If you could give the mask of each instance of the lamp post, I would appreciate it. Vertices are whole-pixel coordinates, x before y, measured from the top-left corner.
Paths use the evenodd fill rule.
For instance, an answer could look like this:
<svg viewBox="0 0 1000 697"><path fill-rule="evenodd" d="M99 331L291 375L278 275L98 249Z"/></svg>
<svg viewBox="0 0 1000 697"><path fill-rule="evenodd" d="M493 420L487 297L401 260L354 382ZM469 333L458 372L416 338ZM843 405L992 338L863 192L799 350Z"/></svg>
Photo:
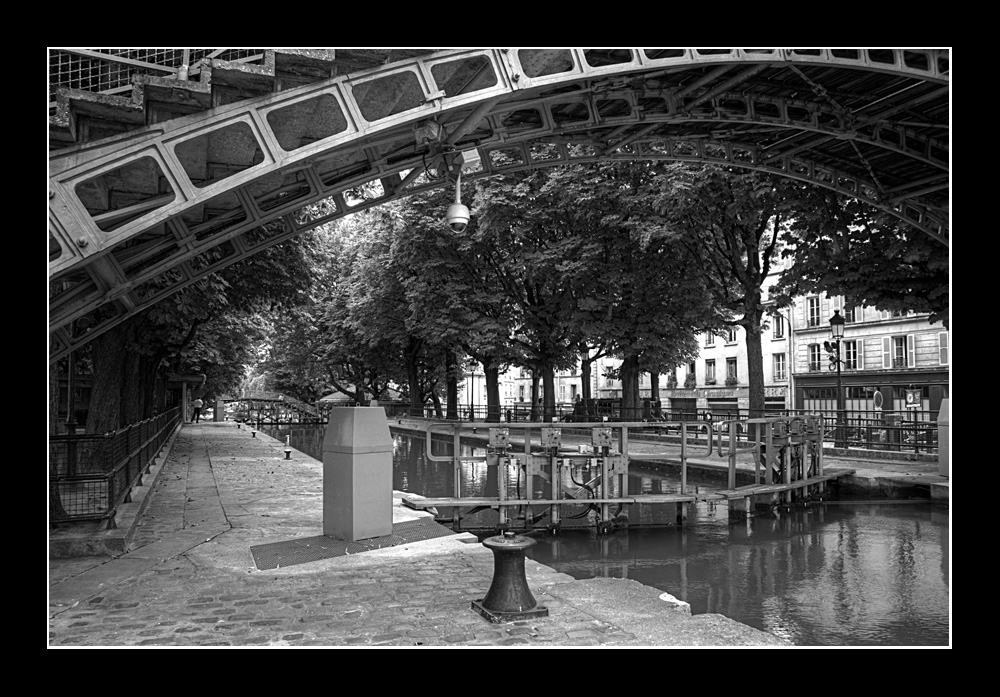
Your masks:
<svg viewBox="0 0 1000 697"><path fill-rule="evenodd" d="M841 354L841 341L844 335L845 319L840 315L839 310L835 310L833 315L829 320L833 342L824 342L824 346L829 353L830 369L836 368L837 374L837 411L835 437L835 446L839 448L846 447L845 440L845 420L844 402L841 378L841 366L843 362Z"/></svg>

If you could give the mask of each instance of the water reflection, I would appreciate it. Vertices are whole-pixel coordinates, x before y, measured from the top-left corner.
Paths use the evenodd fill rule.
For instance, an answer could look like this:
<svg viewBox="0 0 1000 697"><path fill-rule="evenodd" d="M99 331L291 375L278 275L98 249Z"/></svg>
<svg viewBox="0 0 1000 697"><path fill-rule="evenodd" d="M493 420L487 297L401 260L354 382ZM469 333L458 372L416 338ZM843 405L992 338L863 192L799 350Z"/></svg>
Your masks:
<svg viewBox="0 0 1000 697"><path fill-rule="evenodd" d="M604 577L630 578L669 593L691 604L693 613L716 612L805 646L947 646L949 642L949 522L947 512L927 504L826 503L772 517L762 517L739 523L729 524L727 506L704 503L689 507L686 523L677 525L674 505L632 506L629 520L642 525L599 536L587 516L587 507L564 511L563 531L555 537L540 530L531 534L539 543L529 550L531 558L577 578ZM394 439L394 489L430 496L452 496L457 483L451 465L426 459L424 439L398 436ZM495 496L501 480L511 497L525 485L514 465L500 473L482 463L465 462L458 483L465 495ZM631 493L672 493L680 489L677 481L657 473L636 470L625 483ZM582 458L567 472L564 481L586 483L595 473ZM486 511L463 519L463 524L493 525L497 513ZM313 453L293 440L292 446L320 458L322 435L312 437ZM480 449L463 446L464 455L482 454ZM440 455L449 452L452 444L442 441ZM534 497L548 496L544 487L533 492ZM713 486L691 479L689 485Z"/></svg>
<svg viewBox="0 0 1000 697"><path fill-rule="evenodd" d="M936 515L930 505L836 505L828 503L777 517L764 517L736 524L691 519L682 527L651 530L633 528L602 537L591 531L570 532L556 540L537 535L539 543L529 551L531 558L578 578L605 576L628 578L661 589L691 604L693 613L715 612L785 637L799 645L860 646L947 645L949 620L947 563L947 519Z"/></svg>

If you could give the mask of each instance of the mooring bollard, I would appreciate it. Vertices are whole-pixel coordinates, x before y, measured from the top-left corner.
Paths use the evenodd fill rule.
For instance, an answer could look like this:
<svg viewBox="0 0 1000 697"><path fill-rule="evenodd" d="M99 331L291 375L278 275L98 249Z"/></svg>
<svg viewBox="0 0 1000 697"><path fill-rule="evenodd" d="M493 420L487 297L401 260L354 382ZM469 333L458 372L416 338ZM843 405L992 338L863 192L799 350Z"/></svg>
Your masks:
<svg viewBox="0 0 1000 697"><path fill-rule="evenodd" d="M285 460L290 460L291 453L292 449L290 447L290 434L286 438L286 446L284 450L285 456Z"/></svg>
<svg viewBox="0 0 1000 697"><path fill-rule="evenodd" d="M501 535L485 539L482 544L494 552L494 574L490 588L485 598L472 601L472 609L493 623L511 622L531 618L548 616L548 609L538 605L531 593L526 580L524 561L524 551L536 544L535 540L518 535L512 531L506 531Z"/></svg>

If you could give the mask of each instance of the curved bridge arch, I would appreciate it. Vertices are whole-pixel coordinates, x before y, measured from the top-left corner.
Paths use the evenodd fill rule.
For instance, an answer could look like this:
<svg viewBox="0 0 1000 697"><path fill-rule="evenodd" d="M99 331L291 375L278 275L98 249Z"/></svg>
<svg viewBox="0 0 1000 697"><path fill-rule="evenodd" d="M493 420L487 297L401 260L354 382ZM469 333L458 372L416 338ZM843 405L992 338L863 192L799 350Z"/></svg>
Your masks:
<svg viewBox="0 0 1000 697"><path fill-rule="evenodd" d="M856 196L948 244L949 153L949 71L947 50L472 49L438 52L145 127L127 134L55 151L50 158L50 360L54 360L183 287L263 249L354 211L443 185L447 171L457 169L459 153L475 150L482 159L466 179L537 167L617 159L659 159L720 163L780 174ZM375 181L378 194L370 200L353 200L351 190ZM70 335L74 320L87 316L93 328L80 338ZM321 212L304 209L322 200Z"/></svg>

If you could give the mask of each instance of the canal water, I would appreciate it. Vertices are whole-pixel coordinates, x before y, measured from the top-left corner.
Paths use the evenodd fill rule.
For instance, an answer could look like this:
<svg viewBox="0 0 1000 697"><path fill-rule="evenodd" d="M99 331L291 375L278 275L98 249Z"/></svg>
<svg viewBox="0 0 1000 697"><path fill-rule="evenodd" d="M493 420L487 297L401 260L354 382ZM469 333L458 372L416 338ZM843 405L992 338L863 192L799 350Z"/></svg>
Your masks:
<svg viewBox="0 0 1000 697"><path fill-rule="evenodd" d="M549 535L544 528L547 519L540 519L531 535L538 542L526 553L535 560L578 579L598 577L629 578L666 592L689 603L693 614L719 613L750 626L781 636L800 646L950 646L950 585L949 522L947 510L925 503L902 502L828 501L786 513L730 524L726 505L702 503L689 507L685 523L677 525L674 505L633 506L628 518L643 524L598 536L586 507L567 509L559 535ZM451 464L426 459L424 438L394 435L394 489L429 496L451 496L454 484ZM678 491L679 482L671 475L630 466L629 493L666 493ZM462 474L463 495L496 493L496 470L481 463L465 463ZM322 431L278 429L270 434L283 440L290 434L292 447L322 459ZM573 483L585 483L591 474L584 459L566 473ZM488 511L463 519L463 525L492 525L497 513ZM512 496L522 485L513 466L504 478ZM719 487L717 482L689 477L688 486ZM449 443L435 444L435 456L451 452ZM484 451L463 446L463 454L479 455Z"/></svg>

